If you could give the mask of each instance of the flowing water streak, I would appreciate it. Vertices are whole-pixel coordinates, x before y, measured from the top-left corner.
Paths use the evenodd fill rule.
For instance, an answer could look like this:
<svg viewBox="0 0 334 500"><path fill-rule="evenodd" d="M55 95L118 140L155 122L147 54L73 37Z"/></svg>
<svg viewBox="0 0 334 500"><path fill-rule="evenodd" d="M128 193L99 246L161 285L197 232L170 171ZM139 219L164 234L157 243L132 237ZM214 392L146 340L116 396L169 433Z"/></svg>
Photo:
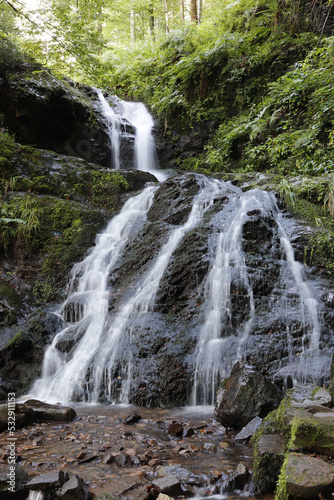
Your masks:
<svg viewBox="0 0 334 500"><path fill-rule="evenodd" d="M112 399L114 395L115 381L115 375L116 369L122 379L122 384L120 394L120 401L125 404L129 402L132 362L131 339L131 320L134 315L142 314L153 310L154 303L160 282L172 255L182 238L201 221L203 215L212 204L215 198L221 192L223 184L218 181L201 176L197 176L200 187L200 193L194 197L192 209L185 224L174 229L170 234L168 240L162 247L156 259L150 267L131 298L123 305L113 321L107 333L101 341L101 350L95 360L92 369L95 391L95 395L92 399L97 399L99 389L104 386L108 399Z"/></svg>
<svg viewBox="0 0 334 500"><path fill-rule="evenodd" d="M225 222L217 241L216 250L206 282L206 315L205 322L201 330L195 353L195 368L193 390L191 398L192 404L214 404L215 393L220 380L228 375L234 363L242 358L242 347L250 332L255 314L255 309L252 285L248 275L241 243L243 226L254 210L264 215L268 214L275 219L280 237L281 247L284 252L300 298L301 313L304 330L310 330L310 334L304 334L303 343L308 339L309 347L303 349L298 361L301 374L298 381L305 381L305 360L319 355L318 351L321 329L318 310L318 304L303 277L303 265L295 260L292 246L282 225L282 216L272 195L264 191L258 190L252 190L243 194L239 193L239 197L231 202L236 205L230 212L230 216ZM231 291L234 280L240 285L248 299L249 317L240 330L231 335L229 327L231 323ZM287 332L291 361L296 359L296 354L292 351L288 321L288 328Z"/></svg>
<svg viewBox="0 0 334 500"><path fill-rule="evenodd" d="M30 490L28 500L44 500L45 496L43 491L38 491Z"/></svg>
<svg viewBox="0 0 334 500"><path fill-rule="evenodd" d="M105 320L108 310L108 277L112 269L121 257L128 242L137 232L152 202L157 187L150 186L146 188L138 195L129 199L122 208L121 212L110 221L105 231L97 237L96 245L85 259L74 267L73 272L72 287L78 280L77 291L72 292L62 307L60 313L64 315L74 323L68 326L58 333L45 354L41 378L37 380L32 390L34 396L42 400L68 402L74 395L80 399L89 400L85 379L87 370L93 358L99 347L99 341L105 327ZM68 340L73 343L78 340L75 348L71 354L67 355L56 347Z"/></svg>
<svg viewBox="0 0 334 500"><path fill-rule="evenodd" d="M230 213L219 235L215 255L206 282L207 305L205 322L201 330L195 354L196 358L192 400L192 404L214 404L216 389L221 379L229 374L232 365L242 357L241 349L249 334L255 314L253 291L248 274L243 251L241 239L243 226L249 217L248 213L252 210L264 211L264 205L269 203L270 208L272 203L267 193L254 189L243 194L239 191L237 196L231 201ZM237 282L242 289L248 301L248 318L243 327L236 335L227 335L232 318L231 313L231 297L232 281Z"/></svg>
<svg viewBox="0 0 334 500"><path fill-rule="evenodd" d="M101 91L97 91L101 104L102 111L106 119L108 126L108 130L114 161L115 169L121 169L120 146L120 142L123 136L132 136L127 132L121 130L126 129L126 125L130 124L135 128L134 145L134 152L133 167L139 170L153 173L157 177L159 181L165 180L167 176L156 168L158 163L155 144L152 134L152 130L154 126L154 120L143 103L139 102L129 102L116 98L117 107L110 106Z"/></svg>
<svg viewBox="0 0 334 500"><path fill-rule="evenodd" d="M108 134L110 138L110 144L113 156L114 164L114 169L120 169L120 138L121 130L120 132L121 124L121 117L115 113L113 109L106 100L101 90L97 90L99 99L101 104L102 111L106 119L107 124L108 128Z"/></svg>
<svg viewBox="0 0 334 500"><path fill-rule="evenodd" d="M307 382L307 374L309 362L314 364L319 356L319 344L321 333L321 323L319 317L319 305L310 288L304 279L303 274L304 266L295 260L293 248L289 239L283 227L282 215L279 211L276 220L279 230L282 250L284 251L288 265L294 278L300 299L302 319L304 327L304 333L302 339L302 350L299 356L298 363L298 369L295 375L295 382ZM289 357L290 362L295 361L295 355L290 348ZM314 380L312 381L318 383L318 381Z"/></svg>
<svg viewBox="0 0 334 500"><path fill-rule="evenodd" d="M122 113L125 118L134 126L136 131L135 150L136 168L143 171L147 171L151 172L155 171L157 162L155 144L152 134L154 123L153 119L142 102L131 102L121 101Z"/></svg>

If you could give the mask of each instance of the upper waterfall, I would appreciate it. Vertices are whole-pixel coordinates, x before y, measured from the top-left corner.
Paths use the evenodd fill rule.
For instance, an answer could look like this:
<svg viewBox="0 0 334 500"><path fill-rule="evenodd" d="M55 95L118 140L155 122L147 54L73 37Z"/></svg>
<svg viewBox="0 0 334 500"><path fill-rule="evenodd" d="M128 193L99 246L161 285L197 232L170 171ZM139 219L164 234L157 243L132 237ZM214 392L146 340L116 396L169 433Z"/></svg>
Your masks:
<svg viewBox="0 0 334 500"><path fill-rule="evenodd" d="M113 159L114 168L118 169L122 168L121 145L123 138L129 139L129 144L133 142L132 168L153 173L159 180L163 180L167 177L158 169L158 162L155 144L152 132L154 121L144 104L140 102L128 102L120 99L114 95L111 106L101 91L98 92L102 112L105 118L107 125Z"/></svg>

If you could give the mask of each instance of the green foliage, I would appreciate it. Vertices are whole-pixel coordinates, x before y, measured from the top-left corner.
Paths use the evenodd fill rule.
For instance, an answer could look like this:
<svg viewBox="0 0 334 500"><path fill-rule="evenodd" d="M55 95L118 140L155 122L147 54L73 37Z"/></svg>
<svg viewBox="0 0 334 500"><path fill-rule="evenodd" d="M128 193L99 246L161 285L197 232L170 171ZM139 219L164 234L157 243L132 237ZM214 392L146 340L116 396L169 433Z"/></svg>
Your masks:
<svg viewBox="0 0 334 500"><path fill-rule="evenodd" d="M241 115L220 127L212 144L208 146L204 161L215 170L226 170L226 164L233 166L238 159L238 166L248 171L277 171L284 174L320 175L334 170L333 132L334 126L334 99L332 90L334 83L334 38L327 38L321 47L312 50L301 63L296 63L293 69L277 80L268 84L269 93L258 106L250 110L248 114ZM219 158L224 159L224 164L219 164Z"/></svg>
<svg viewBox="0 0 334 500"><path fill-rule="evenodd" d="M9 178L11 166L16 152L16 147L15 138L4 129L0 128L0 174L2 178Z"/></svg>
<svg viewBox="0 0 334 500"><path fill-rule="evenodd" d="M128 189L129 185L127 181L120 173L116 171L109 171L93 171L91 175L92 179L91 186L91 192L92 200L96 205L108 207L114 207L114 196L119 193Z"/></svg>
<svg viewBox="0 0 334 500"><path fill-rule="evenodd" d="M279 185L278 187L278 191L281 198L285 203L288 207L294 207L296 204L296 193L292 190L291 186L287 180L283 179Z"/></svg>
<svg viewBox="0 0 334 500"><path fill-rule="evenodd" d="M0 228L1 232L0 241L0 245L5 248L16 243L28 243L39 229L40 221L39 219L40 213L34 197L28 195L21 197L12 197L7 201L1 203L1 207Z"/></svg>

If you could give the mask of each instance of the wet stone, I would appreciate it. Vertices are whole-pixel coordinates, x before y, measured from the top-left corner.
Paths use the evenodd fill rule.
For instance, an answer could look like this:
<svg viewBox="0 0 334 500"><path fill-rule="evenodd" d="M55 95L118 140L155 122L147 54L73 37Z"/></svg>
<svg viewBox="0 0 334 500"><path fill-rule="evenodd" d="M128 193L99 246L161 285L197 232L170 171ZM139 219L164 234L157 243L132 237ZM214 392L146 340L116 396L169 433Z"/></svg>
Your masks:
<svg viewBox="0 0 334 500"><path fill-rule="evenodd" d="M157 477L164 477L171 474L177 478L180 482L188 484L197 485L201 485L203 482L203 477L198 474L196 474L184 468L177 465L168 466L160 467L157 473Z"/></svg>
<svg viewBox="0 0 334 500"><path fill-rule="evenodd" d="M237 468L236 472L234 476L235 482L237 488L243 490L247 482L249 476L249 472L247 468L244 464L240 463Z"/></svg>
<svg viewBox="0 0 334 500"><path fill-rule="evenodd" d="M182 436L183 432L183 425L179 423L172 423L168 428L168 433L169 435L178 436Z"/></svg>
<svg viewBox="0 0 334 500"><path fill-rule="evenodd" d="M250 421L235 437L236 442L246 441L250 439L255 433L256 431L259 427L262 421L262 418L258 417L256 417Z"/></svg>
<svg viewBox="0 0 334 500"><path fill-rule="evenodd" d="M183 433L183 437L190 437L194 435L195 433L194 429L191 427L184 429Z"/></svg>
<svg viewBox="0 0 334 500"><path fill-rule="evenodd" d="M253 480L260 490L261 492L265 493L274 490L283 464L285 448L283 440L281 436L277 434L263 434L259 439L257 445L257 453L258 457L254 465L254 475Z"/></svg>
<svg viewBox="0 0 334 500"><path fill-rule="evenodd" d="M57 493L57 498L67 500L88 500L88 489L83 480L77 475L72 475L70 479L65 482L61 488L57 490L56 495Z"/></svg>
<svg viewBox="0 0 334 500"><path fill-rule="evenodd" d="M69 422L73 420L76 416L76 412L72 408L68 407L64 407L60 405L55 405L46 403L36 400L27 400L22 406L24 409L31 410L34 416L34 420L59 421L64 421Z"/></svg>
<svg viewBox="0 0 334 500"><path fill-rule="evenodd" d="M320 459L301 454L294 453L290 453L286 460L286 488L288 493L299 498L312 500L316 498L321 498L320 495L326 495L334 491L334 467Z"/></svg>
<svg viewBox="0 0 334 500"><path fill-rule="evenodd" d="M43 491L54 488L58 488L62 486L69 478L68 474L61 470L58 471L47 473L37 476L27 483L27 487L32 490L39 490Z"/></svg>
<svg viewBox="0 0 334 500"><path fill-rule="evenodd" d="M161 493L165 493L168 495L173 495L177 496L182 494L183 492L180 481L174 476L174 475L170 474L161 478L155 479L152 483L152 485L158 488L161 492Z"/></svg>
<svg viewBox="0 0 334 500"><path fill-rule="evenodd" d="M141 420L142 417L137 413L135 412L125 417L124 422L127 425L131 425L136 423Z"/></svg>
<svg viewBox="0 0 334 500"><path fill-rule="evenodd" d="M120 454L115 457L115 462L118 466L123 468L127 467L131 467L132 463L131 458L128 454L124 453L125 454Z"/></svg>
<svg viewBox="0 0 334 500"><path fill-rule="evenodd" d="M205 442L201 447L201 450L206 451L211 453L215 453L217 450L217 446L213 443L209 442Z"/></svg>

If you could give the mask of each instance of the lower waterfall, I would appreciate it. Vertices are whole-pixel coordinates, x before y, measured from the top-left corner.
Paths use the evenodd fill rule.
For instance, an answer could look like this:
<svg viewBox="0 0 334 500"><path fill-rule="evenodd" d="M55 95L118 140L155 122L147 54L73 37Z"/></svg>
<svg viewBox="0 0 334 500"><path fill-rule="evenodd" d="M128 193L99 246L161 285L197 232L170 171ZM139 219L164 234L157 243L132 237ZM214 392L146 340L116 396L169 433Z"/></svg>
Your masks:
<svg viewBox="0 0 334 500"><path fill-rule="evenodd" d="M258 189L244 192L228 183L198 175L191 174L199 191L189 199L189 213L182 224L167 225L160 249L130 289L126 288L116 310L110 313L110 290L107 279L140 235L141 228L146 227L146 215L154 205L156 196L165 188L147 187L142 193L127 201L120 214L111 220L105 232L98 236L96 245L83 262L74 266L70 287L71 293L59 310L66 323L65 328L59 333L46 351L41 378L35 382L32 392L34 397L45 400L67 402L71 400L93 402L102 401L132 403L131 391L134 377L134 366L141 361L135 358L134 343L146 328L147 319L156 313L156 298L166 274L182 241L204 224L208 224L211 256L207 274L199 288L202 305L199 310L203 318L192 357L188 364L192 377L192 393L187 395L188 387L184 387L184 403L191 401L195 405L213 405L216 388L222 378L228 376L234 363L245 357L245 346L255 332L259 313L252 276L247 263L248 255L244 248L248 238L253 238L251 225L255 219L263 220L274 242L269 251L278 260L280 268L279 274L283 280L279 287L294 289L294 312L301 323L301 347L296 350L290 332L290 323L287 315L281 334L286 337L289 364L296 365L292 377L294 381L305 382L309 380L307 365L318 362L321 331L319 305L304 275L303 265L295 260L292 247L284 227L284 219L272 194ZM285 299L274 291L272 298L282 310L279 302ZM187 322L182 324L187 331ZM174 185L173 178L168 184Z"/></svg>

